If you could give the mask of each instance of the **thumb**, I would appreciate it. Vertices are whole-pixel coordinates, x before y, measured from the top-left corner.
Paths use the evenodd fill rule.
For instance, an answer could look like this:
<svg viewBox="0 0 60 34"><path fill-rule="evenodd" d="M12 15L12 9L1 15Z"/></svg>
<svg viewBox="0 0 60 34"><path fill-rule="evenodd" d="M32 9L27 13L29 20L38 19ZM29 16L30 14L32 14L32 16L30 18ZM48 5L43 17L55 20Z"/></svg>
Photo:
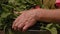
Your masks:
<svg viewBox="0 0 60 34"><path fill-rule="evenodd" d="M16 14L21 14L25 12L26 11L23 11L19 12L13 12Z"/></svg>

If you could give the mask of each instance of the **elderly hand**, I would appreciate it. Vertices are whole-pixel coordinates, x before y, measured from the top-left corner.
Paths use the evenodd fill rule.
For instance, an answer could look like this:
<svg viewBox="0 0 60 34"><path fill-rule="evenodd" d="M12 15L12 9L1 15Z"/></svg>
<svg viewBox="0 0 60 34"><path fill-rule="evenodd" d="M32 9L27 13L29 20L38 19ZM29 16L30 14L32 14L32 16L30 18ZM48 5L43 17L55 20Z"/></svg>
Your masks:
<svg viewBox="0 0 60 34"><path fill-rule="evenodd" d="M17 17L15 21L13 23L12 28L15 30L26 31L27 29L35 24L38 18L38 16L37 18L38 14L37 9L33 9L31 10L27 10L27 11L22 13L21 15Z"/></svg>

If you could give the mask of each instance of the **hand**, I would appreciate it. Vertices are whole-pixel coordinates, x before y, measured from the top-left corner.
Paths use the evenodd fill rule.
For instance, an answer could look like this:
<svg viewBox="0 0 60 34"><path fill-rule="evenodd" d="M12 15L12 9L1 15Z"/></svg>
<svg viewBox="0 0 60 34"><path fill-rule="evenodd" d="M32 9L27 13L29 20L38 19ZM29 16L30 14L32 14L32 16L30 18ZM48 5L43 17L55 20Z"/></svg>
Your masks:
<svg viewBox="0 0 60 34"><path fill-rule="evenodd" d="M31 10L27 10L26 12L24 11L20 16L19 15L17 19L16 17L16 19L13 23L12 27L15 31L16 30L26 31L27 29L35 24L38 17L37 16L37 10L35 9Z"/></svg>

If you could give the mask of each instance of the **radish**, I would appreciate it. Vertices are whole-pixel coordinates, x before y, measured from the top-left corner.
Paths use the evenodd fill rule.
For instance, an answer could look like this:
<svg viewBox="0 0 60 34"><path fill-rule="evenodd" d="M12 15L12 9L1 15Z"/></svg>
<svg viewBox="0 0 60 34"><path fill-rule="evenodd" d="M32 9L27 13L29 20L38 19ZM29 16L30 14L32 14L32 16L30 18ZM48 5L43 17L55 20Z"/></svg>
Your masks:
<svg viewBox="0 0 60 34"><path fill-rule="evenodd" d="M59 9L60 7L60 0L56 0L56 5Z"/></svg>
<svg viewBox="0 0 60 34"><path fill-rule="evenodd" d="M41 7L38 5L35 6L36 9Z"/></svg>

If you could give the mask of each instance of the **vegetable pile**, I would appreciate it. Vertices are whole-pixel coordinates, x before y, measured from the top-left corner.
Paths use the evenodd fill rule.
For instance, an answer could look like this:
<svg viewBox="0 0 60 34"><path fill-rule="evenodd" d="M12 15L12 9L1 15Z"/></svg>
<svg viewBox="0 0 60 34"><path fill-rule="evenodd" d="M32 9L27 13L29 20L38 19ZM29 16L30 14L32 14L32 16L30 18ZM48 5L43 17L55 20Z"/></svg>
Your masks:
<svg viewBox="0 0 60 34"><path fill-rule="evenodd" d="M4 34L14 34L15 32L11 27L13 22L15 19L16 18L20 15L15 13L15 12L19 12L24 10L28 10L32 8L33 7L38 6L36 5L40 6L40 8L50 9L54 9L55 7L53 2L51 1L56 1L54 0L50 0L51 2L47 1L49 2L43 1L45 0L0 0L0 30L2 30L6 33ZM39 22L42 23L42 26L40 26L41 29L39 30L45 29L50 31L51 33L52 34L57 34L57 29L59 29L60 27L58 24L52 24L54 23L48 24L44 26L44 24L45 23ZM45 2L46 4L43 3ZM47 4L48 3L50 4Z"/></svg>

